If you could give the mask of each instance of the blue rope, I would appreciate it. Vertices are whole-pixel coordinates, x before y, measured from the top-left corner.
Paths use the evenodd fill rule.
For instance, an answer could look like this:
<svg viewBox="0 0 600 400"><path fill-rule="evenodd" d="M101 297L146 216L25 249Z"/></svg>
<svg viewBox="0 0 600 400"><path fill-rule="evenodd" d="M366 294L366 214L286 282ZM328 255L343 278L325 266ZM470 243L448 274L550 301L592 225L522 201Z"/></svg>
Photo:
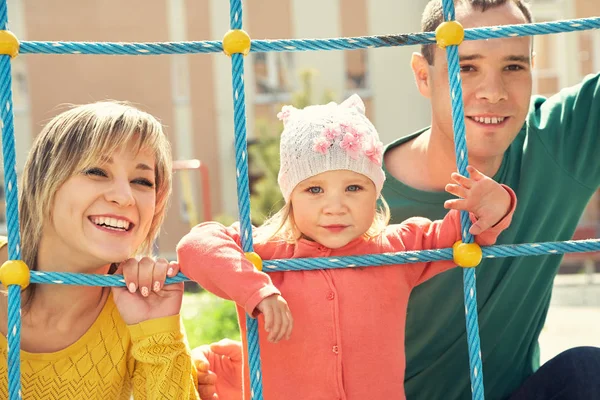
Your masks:
<svg viewBox="0 0 600 400"><path fill-rule="evenodd" d="M433 250L409 251L353 256L263 260L264 272L273 272L348 268L359 267L373 267L387 265L396 265L449 260L453 259L452 248L442 248ZM521 244L486 246L482 247L483 258L494 258L513 257L558 255L570 253L600 252L600 239L587 239L556 242L545 242ZM123 287L125 283L122 275L108 275L55 272L49 272L31 271L30 282L40 284L57 284L91 286L104 286ZM180 272L176 277L167 279L165 284L177 283L190 280Z"/></svg>
<svg viewBox="0 0 600 400"><path fill-rule="evenodd" d="M9 400L21 399L20 364L20 347L21 325L21 287L17 285L10 285L8 289L8 329L7 333L8 367L8 380Z"/></svg>
<svg viewBox="0 0 600 400"><path fill-rule="evenodd" d="M150 55L216 53L223 52L222 41L204 41L137 43L106 42L102 43L86 42L39 41L22 41L20 47L20 54L78 54L101 55ZM251 52L284 52L345 50L388 47L435 43L435 32L425 32L423 33L397 34L341 38L273 40L252 40ZM465 40L476 40L507 37L540 35L579 31L600 28L600 17L587 18L516 25L509 25L493 27L484 27L465 29Z"/></svg>
<svg viewBox="0 0 600 400"><path fill-rule="evenodd" d="M240 226L241 246L244 252L253 252L252 228L250 212L250 204L246 123L244 73L244 56L240 54L232 54L232 71L235 141L236 175ZM251 399L263 400L260 350L258 332L258 320L246 314L246 323L249 358L249 372L251 384ZM230 0L230 29L235 30L242 29L242 5L241 0Z"/></svg>
<svg viewBox="0 0 600 400"><path fill-rule="evenodd" d="M476 288L476 274L474 268L464 268L463 273L463 288L468 349L472 398L476 400L484 400L483 376L480 344ZM458 46L448 46L446 49L453 122L456 162L459 173L464 176L468 176L467 168L468 164L468 154L466 140L462 91L458 50ZM472 224L467 211L461 211L461 219L462 239L463 243L473 243L473 236L468 232ZM447 22L455 20L454 0L442 0L444 18Z"/></svg>
<svg viewBox="0 0 600 400"><path fill-rule="evenodd" d="M434 250L406 251L402 252L375 254L356 256L284 259L263 260L263 272L269 272L296 271L305 270L332 269L406 264L448 260L453 260L453 253L452 248L442 248ZM505 245L483 246L482 251L483 258L495 258L525 256L559 255L569 253L579 253L600 251L600 239L584 240Z"/></svg>
<svg viewBox="0 0 600 400"><path fill-rule="evenodd" d="M67 285L90 286L117 287L125 287L125 281L122 275L83 274L81 273L55 272L51 272L31 271L30 279L30 283L45 284L62 284ZM189 281L187 277L181 273L176 276L165 280L165 285L182 282Z"/></svg>
<svg viewBox="0 0 600 400"><path fill-rule="evenodd" d="M354 256L263 260L264 273L274 272L365 267L373 267L387 265L397 265L448 260L453 260L452 248L441 248L433 250L408 251ZM481 248L483 258L494 258L513 257L558 255L570 253L600 252L600 239L587 239L556 242L545 242L520 244L485 246ZM108 275L55 272L49 272L31 271L30 282L40 284L58 284L88 286L101 286L124 287L125 283L122 275ZM177 283L190 280L180 272L176 277L166 279L165 284Z"/></svg>
<svg viewBox="0 0 600 400"><path fill-rule="evenodd" d="M18 214L18 196L15 147L12 90L12 78L10 56L6 55L0 55L0 125L2 129L2 148L4 163L4 185L6 198L8 242L8 257L12 260L20 260L20 230ZM9 396L10 400L21 399L20 362L21 310L21 287L12 285L8 289L8 333L7 337L8 355L8 382ZM7 1L0 1L0 29L6 30L8 22Z"/></svg>

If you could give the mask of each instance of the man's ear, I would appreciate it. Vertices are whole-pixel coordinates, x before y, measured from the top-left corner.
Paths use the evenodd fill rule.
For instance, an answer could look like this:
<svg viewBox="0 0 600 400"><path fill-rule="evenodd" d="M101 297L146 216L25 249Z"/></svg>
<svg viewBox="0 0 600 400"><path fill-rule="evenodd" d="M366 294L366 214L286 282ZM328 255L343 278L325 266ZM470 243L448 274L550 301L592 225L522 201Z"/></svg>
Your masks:
<svg viewBox="0 0 600 400"><path fill-rule="evenodd" d="M425 58L421 53L416 52L412 54L411 61L411 66L417 87L419 91L424 97L429 98L431 97L430 82L429 80L430 68L429 64Z"/></svg>

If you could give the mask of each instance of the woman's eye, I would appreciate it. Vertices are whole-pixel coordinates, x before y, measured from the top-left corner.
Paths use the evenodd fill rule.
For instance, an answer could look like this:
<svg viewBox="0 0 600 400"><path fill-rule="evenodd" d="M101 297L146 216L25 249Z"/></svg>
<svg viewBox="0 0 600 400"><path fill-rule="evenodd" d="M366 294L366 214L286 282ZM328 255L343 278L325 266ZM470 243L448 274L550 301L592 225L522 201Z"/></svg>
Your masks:
<svg viewBox="0 0 600 400"><path fill-rule="evenodd" d="M347 191L354 192L359 191L363 188L361 186L357 185L351 185L347 187Z"/></svg>
<svg viewBox="0 0 600 400"><path fill-rule="evenodd" d="M150 188L154 188L154 183L149 180L144 178L140 178L133 181L133 183L142 185Z"/></svg>
<svg viewBox="0 0 600 400"><path fill-rule="evenodd" d="M323 193L322 192L322 188L317 186L313 186L308 188L307 191L313 194Z"/></svg>
<svg viewBox="0 0 600 400"><path fill-rule="evenodd" d="M84 171L84 174L90 176L95 176L106 177L108 176L106 172L103 170L99 168L91 168Z"/></svg>

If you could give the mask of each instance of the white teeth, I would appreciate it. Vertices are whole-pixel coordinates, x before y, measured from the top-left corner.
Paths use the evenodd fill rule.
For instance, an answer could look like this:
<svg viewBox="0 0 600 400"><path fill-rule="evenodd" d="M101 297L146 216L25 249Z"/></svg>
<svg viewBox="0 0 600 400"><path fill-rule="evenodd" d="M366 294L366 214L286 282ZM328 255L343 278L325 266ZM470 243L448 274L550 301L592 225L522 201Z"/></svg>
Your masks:
<svg viewBox="0 0 600 400"><path fill-rule="evenodd" d="M477 122L487 124L496 124L501 123L504 121L505 117L473 117L471 118Z"/></svg>
<svg viewBox="0 0 600 400"><path fill-rule="evenodd" d="M128 230L130 226L129 222L123 219L120 219L108 217L92 217L91 219L93 223L100 226L104 226L106 228L117 230L119 231Z"/></svg>

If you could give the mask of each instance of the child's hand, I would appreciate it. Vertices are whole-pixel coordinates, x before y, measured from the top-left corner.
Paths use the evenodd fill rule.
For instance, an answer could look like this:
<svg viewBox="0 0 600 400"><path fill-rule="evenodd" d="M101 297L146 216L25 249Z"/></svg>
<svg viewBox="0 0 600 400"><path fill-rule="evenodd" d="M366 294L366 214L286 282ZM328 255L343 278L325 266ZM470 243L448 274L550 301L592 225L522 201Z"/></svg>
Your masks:
<svg viewBox="0 0 600 400"><path fill-rule="evenodd" d="M444 207L447 208L466 211L472 213L476 216L477 220L472 226L469 231L472 235L477 235L500 222L506 216L510 209L511 203L511 196L501 185L471 166L467 166L467 170L472 178L465 177L457 173L453 173L451 177L457 184L447 184L444 190L462 199L452 199L445 202Z"/></svg>
<svg viewBox="0 0 600 400"><path fill-rule="evenodd" d="M221 341L207 345L200 346L192 350L191 355L197 370L198 382L198 391L202 400L213 400L217 399L228 400L242 400L243 395L242 384L242 342L226 339L222 339Z"/></svg>
<svg viewBox="0 0 600 400"><path fill-rule="evenodd" d="M264 298L257 306L258 310L263 313L265 321L265 330L269 333L268 340L273 343L276 343L282 339L289 340L292 331L293 323L292 316L287 303L285 299L279 295L275 294Z"/></svg>
<svg viewBox="0 0 600 400"><path fill-rule="evenodd" d="M120 264L115 274L123 274L127 287L112 287L114 300L123 319L128 325L134 324L151 319L175 315L180 312L183 293L183 282L164 286L165 278L177 275L179 268L178 264L169 262L164 259L153 260L147 256L138 261L134 257Z"/></svg>

